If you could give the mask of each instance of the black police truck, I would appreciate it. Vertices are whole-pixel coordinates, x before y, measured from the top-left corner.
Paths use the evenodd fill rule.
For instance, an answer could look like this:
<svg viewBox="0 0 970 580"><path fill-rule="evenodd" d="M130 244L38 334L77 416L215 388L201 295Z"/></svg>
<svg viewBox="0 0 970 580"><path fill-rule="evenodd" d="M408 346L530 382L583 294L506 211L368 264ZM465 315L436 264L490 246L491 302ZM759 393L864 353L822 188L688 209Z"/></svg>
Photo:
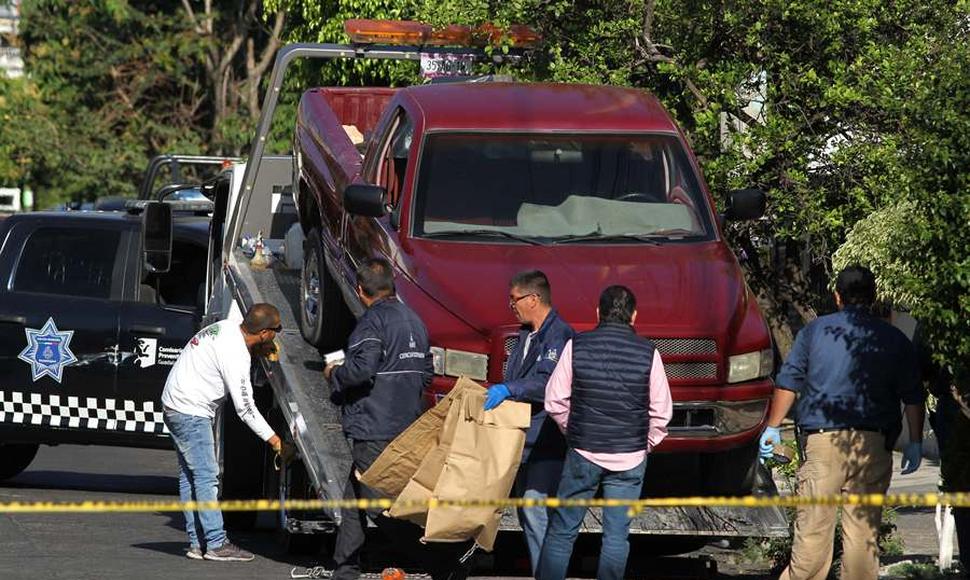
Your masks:
<svg viewBox="0 0 970 580"><path fill-rule="evenodd" d="M24 470L34 457L40 444L100 444L143 447L172 447L163 422L159 399L167 374L184 345L196 331L203 312L209 228L208 212L182 211L171 217L171 206L163 217L174 224L161 242L171 249L161 254L166 264L145 265L143 217L136 210L119 212L39 212L13 215L0 223L0 478L8 478Z"/></svg>

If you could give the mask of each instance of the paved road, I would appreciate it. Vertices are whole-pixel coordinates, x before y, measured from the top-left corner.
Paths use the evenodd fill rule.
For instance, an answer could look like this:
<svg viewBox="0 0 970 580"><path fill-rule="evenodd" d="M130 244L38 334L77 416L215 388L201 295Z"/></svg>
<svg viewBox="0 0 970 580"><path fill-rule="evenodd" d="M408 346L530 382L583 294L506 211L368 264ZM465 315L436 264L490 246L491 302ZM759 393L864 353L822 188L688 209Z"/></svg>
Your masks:
<svg viewBox="0 0 970 580"><path fill-rule="evenodd" d="M180 514L145 514L79 514L57 515L24 514L0 516L0 579L37 579L148 580L168 578L259 578L265 580L290 578L290 569L318 564L318 558L286 554L270 529L271 516L266 513L264 529L233 535L233 540L259 556L251 563L223 563L191 561L183 557L185 543ZM43 447L30 468L18 477L0 483L0 501L169 500L177 496L174 453L167 451L98 447ZM755 579L760 575L741 575L726 564L732 551L709 548L688 557L640 561L633 569L654 578L710 578ZM935 552L935 533L930 513L909 512L900 515L899 525L910 553L927 555ZM893 491L924 491L933 487L937 476L932 465L917 474L896 479ZM712 555L720 561L721 575L704 574L704 558ZM640 557L647 548L635 545L633 554Z"/></svg>
<svg viewBox="0 0 970 580"><path fill-rule="evenodd" d="M261 580L288 579L292 568L319 564L318 558L286 554L269 528L271 515L265 514L265 529L231 535L233 541L257 554L257 560L247 563L221 563L189 560L184 557L185 540L180 514L134 514L0 515L0 578L32 580L40 579L147 580L170 578L257 578ZM0 501L66 501L107 500L111 501L170 500L178 496L174 453L167 451L101 447L60 446L42 448L29 469L17 477L0 483ZM682 575L702 565L696 558L677 559L658 562L679 578L696 577Z"/></svg>

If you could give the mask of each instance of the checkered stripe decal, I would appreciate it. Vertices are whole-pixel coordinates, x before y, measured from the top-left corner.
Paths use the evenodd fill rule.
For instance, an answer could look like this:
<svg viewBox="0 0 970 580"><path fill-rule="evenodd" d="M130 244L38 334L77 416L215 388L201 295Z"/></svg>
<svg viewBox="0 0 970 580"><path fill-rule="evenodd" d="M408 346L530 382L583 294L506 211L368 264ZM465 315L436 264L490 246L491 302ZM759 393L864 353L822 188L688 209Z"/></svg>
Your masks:
<svg viewBox="0 0 970 580"><path fill-rule="evenodd" d="M62 395L0 391L0 422L16 423L28 425L144 433L163 435L169 433L163 422L161 406L151 401L141 403L129 400L105 399Z"/></svg>

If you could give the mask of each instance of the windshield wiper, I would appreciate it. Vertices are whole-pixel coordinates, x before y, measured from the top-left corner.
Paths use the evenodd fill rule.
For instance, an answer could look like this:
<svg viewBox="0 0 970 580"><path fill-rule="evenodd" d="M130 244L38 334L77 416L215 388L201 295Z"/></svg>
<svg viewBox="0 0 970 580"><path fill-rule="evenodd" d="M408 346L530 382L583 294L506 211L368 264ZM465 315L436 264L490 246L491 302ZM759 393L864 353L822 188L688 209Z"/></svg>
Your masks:
<svg viewBox="0 0 970 580"><path fill-rule="evenodd" d="M658 239L666 239L666 236L660 236L652 234L625 233L619 234L604 234L596 232L592 232L588 234L578 234L559 236L552 239L552 243L556 244L582 242L587 241L604 241L627 240L632 240L652 245L662 245Z"/></svg>
<svg viewBox="0 0 970 580"><path fill-rule="evenodd" d="M514 240L533 245L546 245L536 239L500 230L478 229L470 229L466 230L451 230L431 232L425 232L422 237L429 238L443 238L467 236L480 237L500 237Z"/></svg>

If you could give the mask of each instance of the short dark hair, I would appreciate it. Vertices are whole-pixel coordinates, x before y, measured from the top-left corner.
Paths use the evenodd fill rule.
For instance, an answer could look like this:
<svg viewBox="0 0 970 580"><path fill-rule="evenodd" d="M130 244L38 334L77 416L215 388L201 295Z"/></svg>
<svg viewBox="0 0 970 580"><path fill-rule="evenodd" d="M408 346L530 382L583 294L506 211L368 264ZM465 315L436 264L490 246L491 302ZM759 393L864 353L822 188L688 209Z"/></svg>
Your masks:
<svg viewBox="0 0 970 580"><path fill-rule="evenodd" d="M264 330L276 328L280 323L280 313L276 307L267 303L257 303L248 310L244 318L242 325L245 331L250 334L256 334Z"/></svg>
<svg viewBox="0 0 970 580"><path fill-rule="evenodd" d="M867 307L871 307L876 300L876 284L874 275L868 268L858 265L853 265L841 270L836 280L836 290L840 296L843 304Z"/></svg>
<svg viewBox="0 0 970 580"><path fill-rule="evenodd" d="M518 273L511 279L509 284L510 288L516 288L531 293L535 293L542 304L551 305L551 288L547 277L542 271L536 270L530 270Z"/></svg>
<svg viewBox="0 0 970 580"><path fill-rule="evenodd" d="M601 322L612 322L630 324L634 313L636 309L636 298L630 289L624 286L618 285L608 286L601 294L599 301L599 318Z"/></svg>
<svg viewBox="0 0 970 580"><path fill-rule="evenodd" d="M376 298L395 294L395 289L393 271L390 263L385 258L372 258L363 262L358 268L356 272L356 279L364 294L370 298Z"/></svg>

